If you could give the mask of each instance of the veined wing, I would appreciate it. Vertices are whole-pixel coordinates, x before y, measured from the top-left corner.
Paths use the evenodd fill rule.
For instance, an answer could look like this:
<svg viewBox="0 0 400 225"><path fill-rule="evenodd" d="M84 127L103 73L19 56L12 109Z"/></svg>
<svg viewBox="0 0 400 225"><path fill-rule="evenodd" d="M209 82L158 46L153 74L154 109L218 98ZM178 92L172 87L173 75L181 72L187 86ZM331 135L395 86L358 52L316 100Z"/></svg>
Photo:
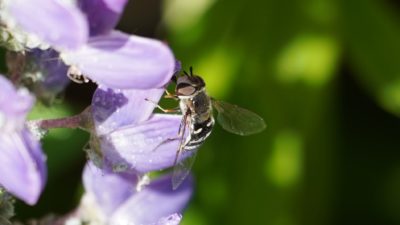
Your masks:
<svg viewBox="0 0 400 225"><path fill-rule="evenodd" d="M195 160L197 153L198 147L197 149L191 150L182 150L179 154L178 156L176 165L174 167L172 177L172 184L173 190L177 189L180 185L186 178L189 174Z"/></svg>
<svg viewBox="0 0 400 225"><path fill-rule="evenodd" d="M218 112L217 120L222 127L229 132L243 136L245 136L261 132L267 127L264 121L260 116L255 113L248 110L232 104L225 102L212 99L213 105Z"/></svg>

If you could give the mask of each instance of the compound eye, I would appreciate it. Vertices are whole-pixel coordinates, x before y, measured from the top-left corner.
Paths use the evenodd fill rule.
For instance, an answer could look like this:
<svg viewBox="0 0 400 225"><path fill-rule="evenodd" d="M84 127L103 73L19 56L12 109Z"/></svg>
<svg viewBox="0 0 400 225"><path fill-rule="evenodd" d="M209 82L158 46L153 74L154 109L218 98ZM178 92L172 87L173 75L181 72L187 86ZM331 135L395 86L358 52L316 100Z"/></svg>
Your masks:
<svg viewBox="0 0 400 225"><path fill-rule="evenodd" d="M194 87L189 84L179 84L176 89L176 93L179 95L184 96L189 96L194 94L196 90L195 87Z"/></svg>

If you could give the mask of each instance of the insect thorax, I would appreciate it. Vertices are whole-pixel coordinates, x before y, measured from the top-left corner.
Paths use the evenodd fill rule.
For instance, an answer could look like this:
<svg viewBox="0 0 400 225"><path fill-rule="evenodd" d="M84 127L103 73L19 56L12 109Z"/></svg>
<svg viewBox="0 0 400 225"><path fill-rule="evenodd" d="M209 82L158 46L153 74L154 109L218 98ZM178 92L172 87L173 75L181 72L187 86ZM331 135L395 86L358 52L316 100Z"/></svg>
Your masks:
<svg viewBox="0 0 400 225"><path fill-rule="evenodd" d="M207 120L208 120L208 118L212 117L212 109L211 100L209 96L207 95L205 91L201 91L194 94L196 95L190 96L186 96L183 98L181 98L180 107L183 114L186 114L189 109L190 117L193 123L201 123Z"/></svg>

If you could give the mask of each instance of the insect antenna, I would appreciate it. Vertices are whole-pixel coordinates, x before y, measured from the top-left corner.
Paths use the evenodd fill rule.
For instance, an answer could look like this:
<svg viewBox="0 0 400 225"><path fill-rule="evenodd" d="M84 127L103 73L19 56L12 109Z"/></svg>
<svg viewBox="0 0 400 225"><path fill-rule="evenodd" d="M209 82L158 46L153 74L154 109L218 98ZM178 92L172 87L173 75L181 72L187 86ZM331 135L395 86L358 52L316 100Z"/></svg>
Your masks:
<svg viewBox="0 0 400 225"><path fill-rule="evenodd" d="M190 75L193 76L193 67L191 65L189 69L190 69Z"/></svg>
<svg viewBox="0 0 400 225"><path fill-rule="evenodd" d="M184 69L183 73L188 76L190 76Z"/></svg>

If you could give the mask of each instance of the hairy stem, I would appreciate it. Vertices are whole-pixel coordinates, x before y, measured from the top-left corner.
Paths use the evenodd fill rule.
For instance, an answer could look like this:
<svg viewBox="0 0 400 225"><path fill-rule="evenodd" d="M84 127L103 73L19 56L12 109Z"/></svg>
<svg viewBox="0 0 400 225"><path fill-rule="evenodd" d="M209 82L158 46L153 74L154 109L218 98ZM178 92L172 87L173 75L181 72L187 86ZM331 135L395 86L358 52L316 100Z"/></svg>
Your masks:
<svg viewBox="0 0 400 225"><path fill-rule="evenodd" d="M51 119L47 119L33 120L29 121L29 124L33 125L33 126L41 129L48 130L54 128L72 128L74 129L79 128L85 130L89 130L89 132L92 128L92 123L90 117L91 110L89 106L83 112L79 114L74 116L61 118Z"/></svg>
<svg viewBox="0 0 400 225"><path fill-rule="evenodd" d="M34 123L39 127L43 129L60 128L79 128L81 124L81 117L80 115L81 114L70 117L61 118L53 119L48 119L29 121L32 123Z"/></svg>

